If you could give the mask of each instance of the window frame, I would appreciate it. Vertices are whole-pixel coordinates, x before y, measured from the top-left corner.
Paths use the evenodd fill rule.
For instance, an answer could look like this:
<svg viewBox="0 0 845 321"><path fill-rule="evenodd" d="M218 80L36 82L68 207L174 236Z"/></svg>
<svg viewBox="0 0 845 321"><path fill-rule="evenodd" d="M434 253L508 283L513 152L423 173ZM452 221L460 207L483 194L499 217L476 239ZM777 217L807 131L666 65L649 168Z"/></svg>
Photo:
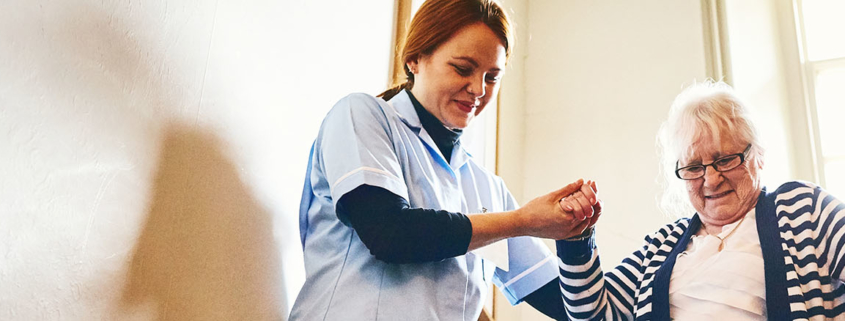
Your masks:
<svg viewBox="0 0 845 321"><path fill-rule="evenodd" d="M807 43L807 35L804 21L803 0L792 0L792 7L799 52L799 62L803 83L803 91L806 113L810 127L810 142L812 153L815 181L822 186L828 186L828 180L825 171L827 164L832 162L845 161L845 155L834 155L826 156L822 148L822 139L819 124L819 117L816 99L816 82L820 73L831 70L845 68L845 55L833 58L813 61L809 59L809 51Z"/></svg>

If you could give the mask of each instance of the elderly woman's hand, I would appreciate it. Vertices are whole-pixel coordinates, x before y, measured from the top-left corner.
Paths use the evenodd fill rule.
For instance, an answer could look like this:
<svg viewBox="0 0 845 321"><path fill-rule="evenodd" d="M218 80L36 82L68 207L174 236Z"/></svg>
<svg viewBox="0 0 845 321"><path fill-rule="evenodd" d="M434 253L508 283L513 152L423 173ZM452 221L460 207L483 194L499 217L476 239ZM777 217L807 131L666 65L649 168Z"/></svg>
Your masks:
<svg viewBox="0 0 845 321"><path fill-rule="evenodd" d="M565 212L569 212L574 215L577 220L584 220L593 217L596 212L593 207L598 203L596 182L592 181L587 181L578 191L562 198L558 203Z"/></svg>
<svg viewBox="0 0 845 321"><path fill-rule="evenodd" d="M580 190L560 200L559 204L564 212L573 215L575 219L588 222L584 228L592 226L596 223L601 214L602 202L598 198L597 184L593 181L588 181Z"/></svg>
<svg viewBox="0 0 845 321"><path fill-rule="evenodd" d="M526 228L525 235L554 239L564 239L579 235L594 222L597 217L594 213L594 209L600 209L600 205L594 207L599 201L594 191L595 183L584 184L583 180L579 180L563 188L532 200L518 210L522 221L522 226ZM575 207L570 210L564 210L564 204L559 203L565 198L570 198L570 201L577 205L577 212ZM583 207L580 202L584 202Z"/></svg>

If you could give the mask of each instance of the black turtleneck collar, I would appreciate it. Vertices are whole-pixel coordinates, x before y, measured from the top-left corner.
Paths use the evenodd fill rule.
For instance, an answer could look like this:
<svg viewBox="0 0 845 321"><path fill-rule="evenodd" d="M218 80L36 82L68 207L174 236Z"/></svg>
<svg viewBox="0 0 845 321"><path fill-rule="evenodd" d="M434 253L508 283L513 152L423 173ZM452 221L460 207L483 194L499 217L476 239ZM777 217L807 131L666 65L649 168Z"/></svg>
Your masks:
<svg viewBox="0 0 845 321"><path fill-rule="evenodd" d="M459 139L462 134L462 129L451 130L444 126L436 117L426 110L410 91L410 90L405 89L417 113L423 127L429 134L448 163L450 162L453 149L459 142Z"/></svg>

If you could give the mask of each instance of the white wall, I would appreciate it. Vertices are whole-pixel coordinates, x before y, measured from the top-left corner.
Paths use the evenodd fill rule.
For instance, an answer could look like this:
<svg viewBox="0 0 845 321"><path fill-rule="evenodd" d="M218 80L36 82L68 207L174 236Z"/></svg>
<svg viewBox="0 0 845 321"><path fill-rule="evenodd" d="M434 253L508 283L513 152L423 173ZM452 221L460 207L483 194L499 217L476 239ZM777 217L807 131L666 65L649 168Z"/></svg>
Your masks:
<svg viewBox="0 0 845 321"><path fill-rule="evenodd" d="M303 278L297 211L308 148L326 111L343 95L356 91L379 93L387 83L394 1L332 2L254 0L235 2L204 0L174 1L63 1L13 0L0 2L0 314L1 320L270 320L285 319Z"/></svg>
<svg viewBox="0 0 845 321"><path fill-rule="evenodd" d="M629 1L527 0L527 11L516 15L523 39L518 44L516 58L523 59L524 73L517 77L524 81L522 89L512 89L520 84L507 80L503 88L502 112L522 113L513 117L501 117L501 128L525 128L522 140L501 139L500 155L522 154L500 158L500 173L512 189L523 188L514 192L523 202L582 177L598 181L601 195L605 202L604 215L598 224L598 239L604 268L610 269L641 245L644 236L670 220L659 211L656 204L658 167L655 140L658 128L667 115L670 103L684 85L705 78L705 66L700 2L663 0ZM548 320L524 304L518 309L510 308L500 299L495 314L497 320ZM514 0L505 2L519 9ZM522 100L507 95L523 95Z"/></svg>
<svg viewBox="0 0 845 321"><path fill-rule="evenodd" d="M499 98L500 105L499 112L498 155L497 174L503 178L511 192L517 200L526 200L523 194L523 181L525 150L525 92L526 88L525 67L529 55L528 44L530 39L529 6L529 0L502 0L502 5L507 9L514 26L514 36L516 45L513 50L503 77Z"/></svg>

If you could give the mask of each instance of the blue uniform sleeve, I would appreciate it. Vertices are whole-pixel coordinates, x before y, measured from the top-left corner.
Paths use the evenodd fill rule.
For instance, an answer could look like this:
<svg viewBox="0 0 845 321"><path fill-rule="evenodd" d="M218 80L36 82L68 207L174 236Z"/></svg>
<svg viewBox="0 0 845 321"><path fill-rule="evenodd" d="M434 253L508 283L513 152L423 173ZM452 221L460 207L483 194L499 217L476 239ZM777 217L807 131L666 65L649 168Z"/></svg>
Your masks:
<svg viewBox="0 0 845 321"><path fill-rule="evenodd" d="M407 200L408 193L402 172L402 168L394 149L391 126L387 115L377 99L365 94L352 94L339 101L326 116L317 141L315 161L319 163L329 185L334 206L343 195L361 185L369 185L382 188Z"/></svg>
<svg viewBox="0 0 845 321"><path fill-rule="evenodd" d="M509 271L504 271L497 268L494 275L493 281L499 288L512 305L518 304L529 294L539 289L552 280L557 278L558 274L555 257L548 248L539 239L530 237L508 238Z"/></svg>
<svg viewBox="0 0 845 321"><path fill-rule="evenodd" d="M526 296L539 289L551 281L558 278L557 260L546 245L539 239L531 237L515 237L507 240L508 246L509 270L505 271L497 268L494 274L493 281L513 306L520 303ZM507 190L502 182L501 186L505 190L504 210L512 210L518 208L517 203L513 197Z"/></svg>

